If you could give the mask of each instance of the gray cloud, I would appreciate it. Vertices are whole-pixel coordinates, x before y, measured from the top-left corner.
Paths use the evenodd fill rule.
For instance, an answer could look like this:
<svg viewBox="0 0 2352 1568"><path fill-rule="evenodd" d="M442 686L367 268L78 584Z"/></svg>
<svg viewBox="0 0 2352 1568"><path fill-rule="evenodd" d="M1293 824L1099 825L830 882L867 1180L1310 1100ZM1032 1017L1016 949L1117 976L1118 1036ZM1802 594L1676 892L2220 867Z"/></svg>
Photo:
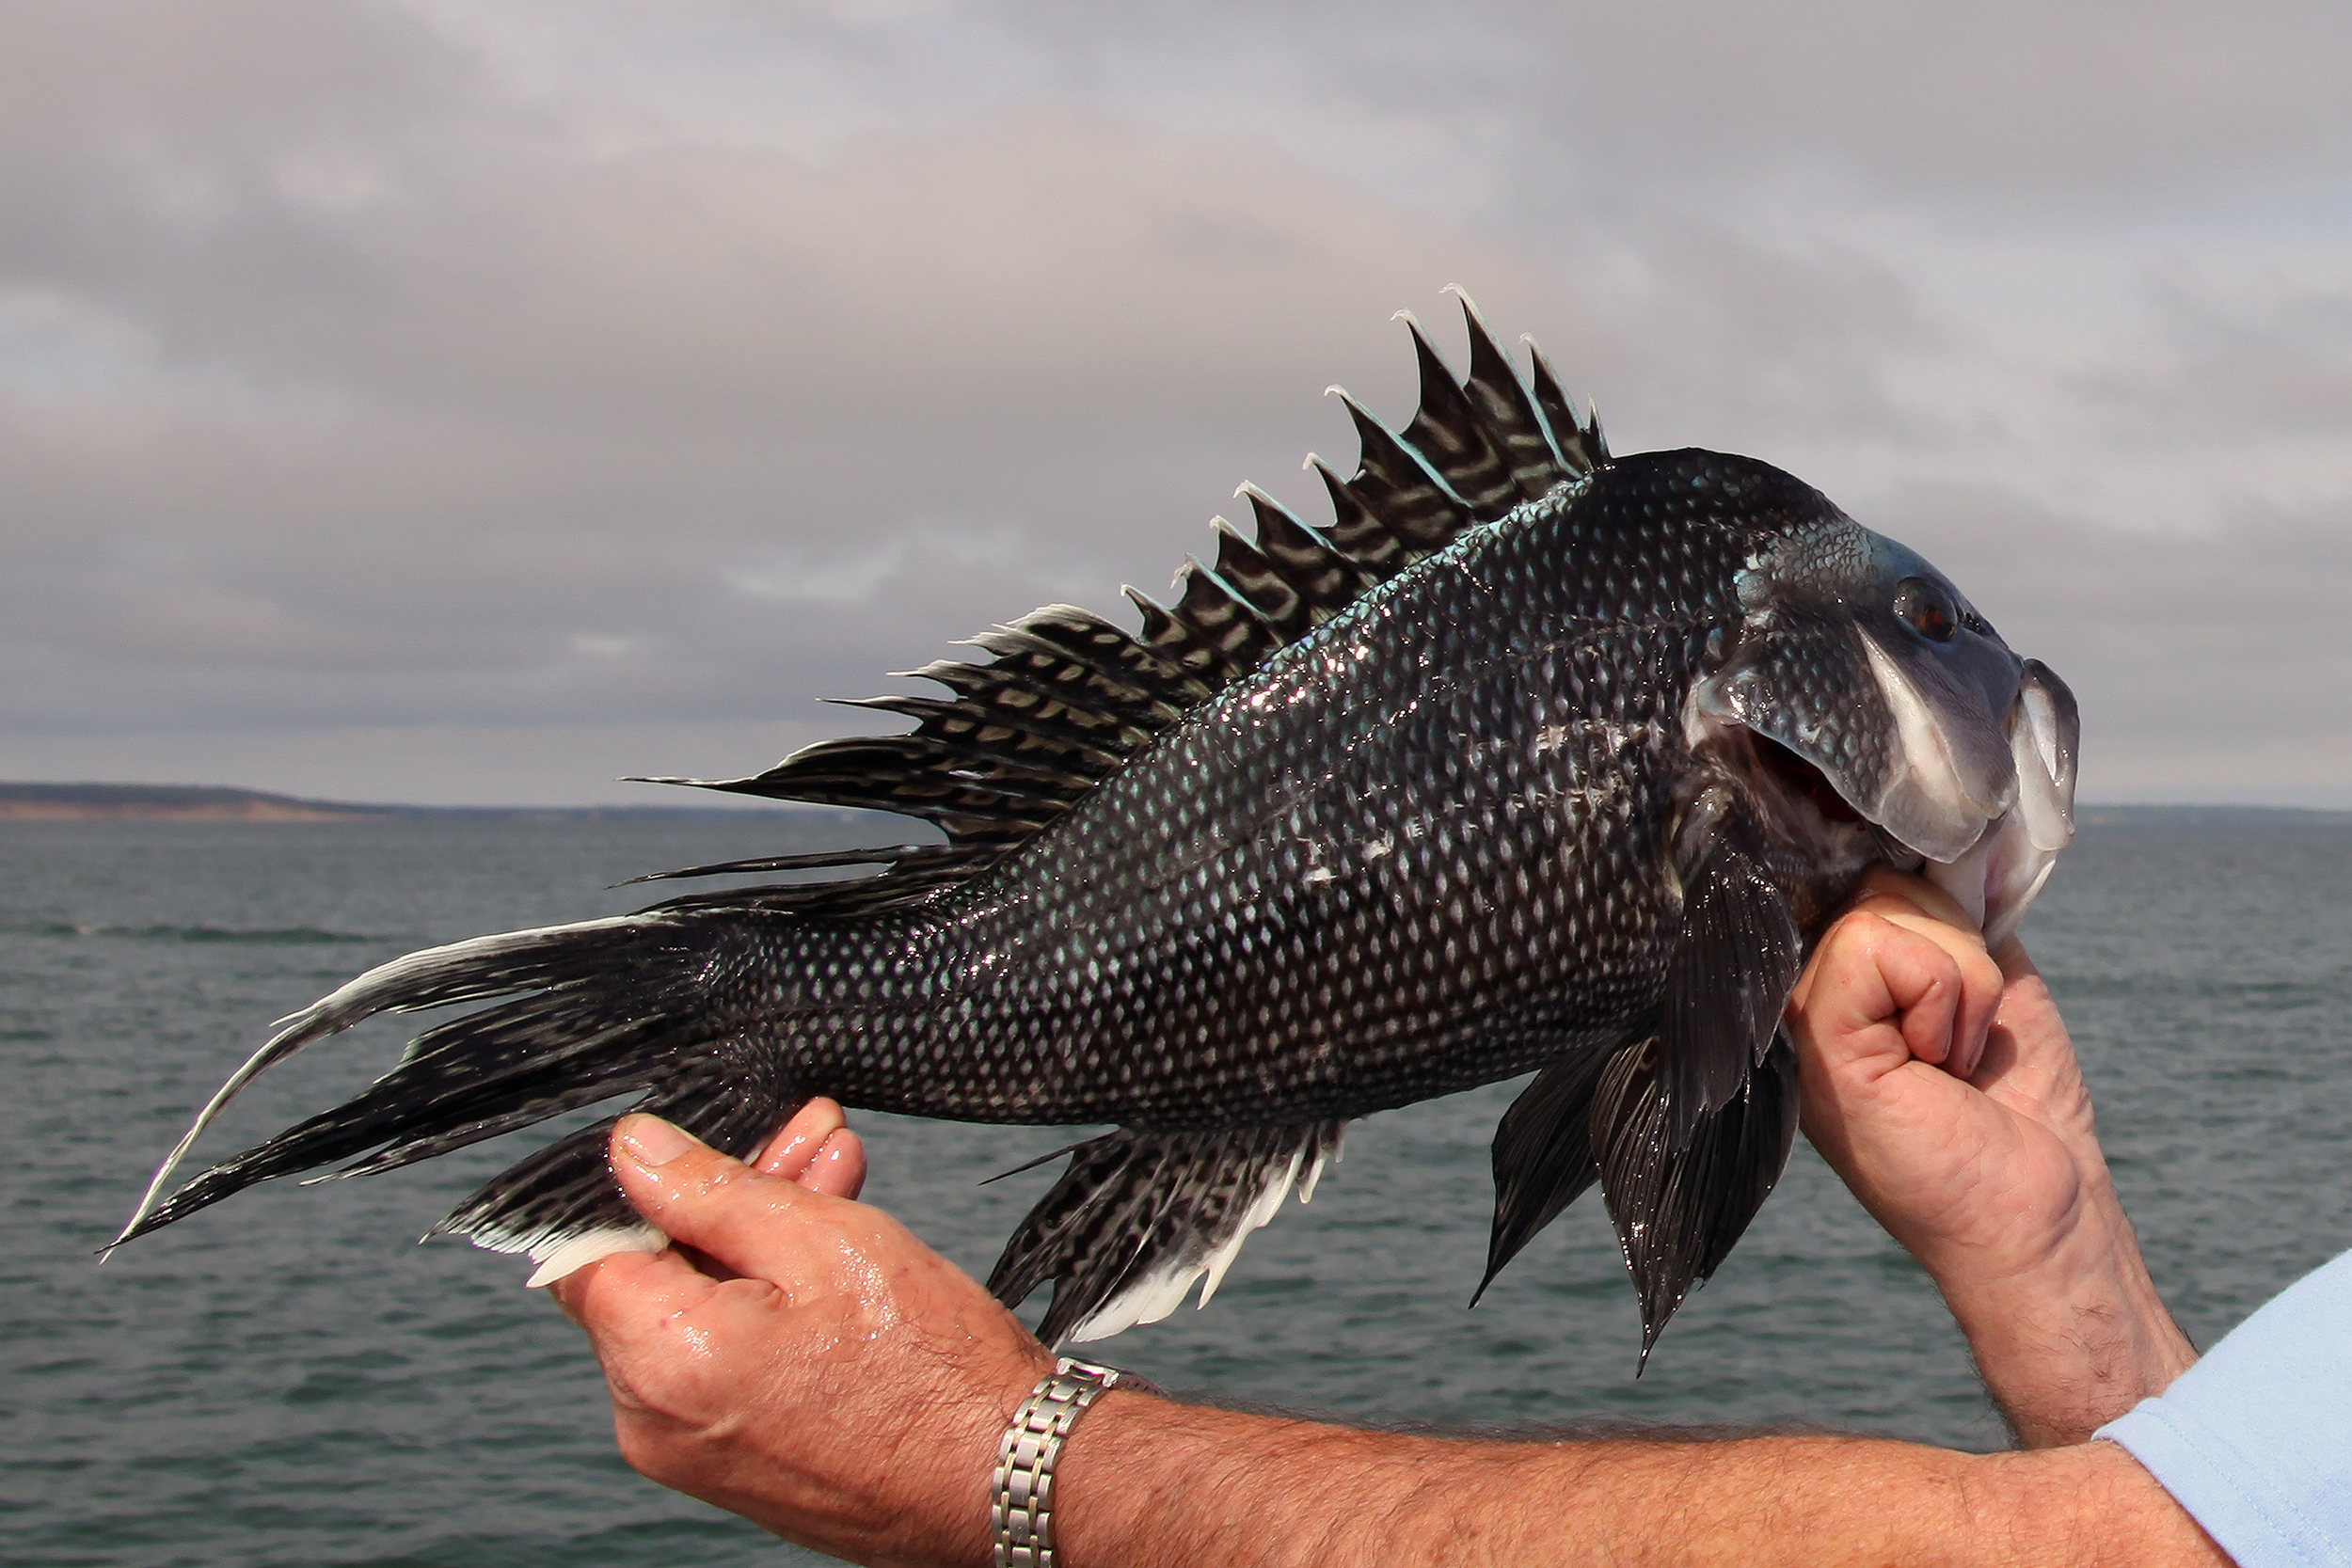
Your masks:
<svg viewBox="0 0 2352 1568"><path fill-rule="evenodd" d="M1499 327L1534 330L1579 389L1597 393L1621 448L1705 443L1779 460L1948 565L2021 641L2074 676L2122 771L2090 775L2112 794L2349 800L2339 660L2294 628L2346 583L2335 530L2351 485L2352 318L2327 280L2347 236L2305 198L2341 188L2347 115L2320 82L2331 12L2042 11L1733 8L1161 8L847 3L829 7L226 0L216 5L28 3L0 21L0 670L9 773L204 777L345 795L609 800L619 770L737 771L861 719L813 708L1046 598L1113 608L1121 578L1155 589L1243 477L1308 503L1299 455L1352 451L1328 381L1401 418L1411 395L1397 306L1454 341L1440 284L1468 284ZM2254 782L2225 712L2285 736Z"/></svg>
<svg viewBox="0 0 2352 1568"><path fill-rule="evenodd" d="M2351 150L2336 67L2352 40L2352 19L2325 3L2270 3L2219 9L2181 3L1953 7L1822 0L1803 6L1534 4L1522 0L1470 0L1435 14L1425 7L1323 0L1277 8L1158 3L1112 10L1062 0L953 10L1010 17L1027 44L1075 73L1111 71L1163 82L1170 56L1246 87L1219 106L1247 116L1304 99L1315 109L1335 103L1405 148L1470 120L1489 150L1508 149L1554 171L1557 188L1588 190L1646 182L1828 176L1906 196L1967 197L2011 207L2021 197L2178 201L2183 185L2339 172Z"/></svg>

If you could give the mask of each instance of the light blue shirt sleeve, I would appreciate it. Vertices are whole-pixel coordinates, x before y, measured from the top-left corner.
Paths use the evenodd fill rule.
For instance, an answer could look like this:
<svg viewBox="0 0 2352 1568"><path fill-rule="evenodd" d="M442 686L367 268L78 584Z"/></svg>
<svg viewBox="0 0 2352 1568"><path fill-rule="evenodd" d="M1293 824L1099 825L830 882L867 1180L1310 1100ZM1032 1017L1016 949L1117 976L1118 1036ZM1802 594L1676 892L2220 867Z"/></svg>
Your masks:
<svg viewBox="0 0 2352 1568"><path fill-rule="evenodd" d="M2126 1448L2243 1568L2352 1568L2352 1253L2346 1253L2294 1284L2234 1329L2159 1397L2148 1399L2095 1433Z"/></svg>

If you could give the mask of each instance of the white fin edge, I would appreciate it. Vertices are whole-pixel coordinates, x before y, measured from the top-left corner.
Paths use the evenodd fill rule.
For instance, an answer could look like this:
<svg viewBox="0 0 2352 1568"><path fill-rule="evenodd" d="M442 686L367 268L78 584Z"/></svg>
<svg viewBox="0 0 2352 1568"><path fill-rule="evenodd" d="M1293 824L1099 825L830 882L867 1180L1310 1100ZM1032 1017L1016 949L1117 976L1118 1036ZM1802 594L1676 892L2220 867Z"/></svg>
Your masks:
<svg viewBox="0 0 2352 1568"><path fill-rule="evenodd" d="M1095 1311L1072 1328L1067 1338L1070 1342L1089 1342L1108 1338L1138 1323L1155 1323L1168 1316L1183 1301L1201 1266L1174 1260L1140 1277L1106 1300Z"/></svg>
<svg viewBox="0 0 2352 1568"><path fill-rule="evenodd" d="M1274 1218L1295 1183L1308 1152L1304 1148L1295 1152L1277 1179L1268 1182L1227 1239L1207 1258L1197 1307L1205 1308L1251 1232L1267 1225Z"/></svg>
<svg viewBox="0 0 2352 1568"><path fill-rule="evenodd" d="M1302 1205L1311 1203L1327 1164L1337 1164L1343 1160L1345 1123L1341 1121L1332 1128L1327 1156L1322 1145L1318 1144L1314 1156L1299 1186L1299 1200Z"/></svg>
<svg viewBox="0 0 2352 1568"><path fill-rule="evenodd" d="M538 1266L526 1282L525 1289L536 1289L550 1285L587 1265L612 1256L629 1252L659 1253L669 1245L669 1237L649 1224L630 1227L610 1227L531 1249L530 1255Z"/></svg>
<svg viewBox="0 0 2352 1568"><path fill-rule="evenodd" d="M1270 1223L1295 1186L1312 1153L1318 1173L1323 1161L1318 1150L1320 1139L1312 1133L1283 1165L1277 1168L1221 1238L1213 1238L1208 1252L1191 1259L1170 1259L1116 1292L1068 1333L1068 1343L1090 1342L1107 1338L1130 1327L1162 1321L1182 1305L1195 1278L1202 1281L1198 1306L1206 1307L1251 1233ZM1340 1135L1336 1131L1329 1141L1334 1157L1338 1153Z"/></svg>

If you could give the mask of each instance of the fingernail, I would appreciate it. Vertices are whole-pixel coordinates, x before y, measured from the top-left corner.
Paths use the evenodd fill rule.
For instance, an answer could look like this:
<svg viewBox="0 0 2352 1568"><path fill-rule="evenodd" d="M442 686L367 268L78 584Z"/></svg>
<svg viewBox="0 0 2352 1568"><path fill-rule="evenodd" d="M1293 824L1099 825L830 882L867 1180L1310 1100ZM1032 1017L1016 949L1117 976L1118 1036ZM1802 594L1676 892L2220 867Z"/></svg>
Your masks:
<svg viewBox="0 0 2352 1568"><path fill-rule="evenodd" d="M641 1164L650 1167L664 1164L695 1147L697 1140L665 1119L647 1114L636 1114L625 1118L621 1126L621 1139L631 1154Z"/></svg>

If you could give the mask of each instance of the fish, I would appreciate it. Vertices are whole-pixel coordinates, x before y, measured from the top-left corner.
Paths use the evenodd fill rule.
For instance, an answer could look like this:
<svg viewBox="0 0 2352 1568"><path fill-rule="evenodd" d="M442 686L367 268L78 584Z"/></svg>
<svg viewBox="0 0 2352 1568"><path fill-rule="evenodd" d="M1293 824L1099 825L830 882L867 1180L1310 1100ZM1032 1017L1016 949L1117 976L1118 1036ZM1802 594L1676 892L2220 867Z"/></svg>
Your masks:
<svg viewBox="0 0 2352 1568"><path fill-rule="evenodd" d="M1338 1158L1346 1123L1379 1111L1532 1073L1496 1128L1489 1257L1478 1291L1577 1196L1598 1185L1642 1307L1644 1361L1680 1303L1720 1267L1785 1170L1797 1124L1797 1065L1783 1009L1810 949L1869 866L1920 871L1949 890L1995 943L2011 932L2071 837L2079 717L2065 683L2010 646L1942 572L1767 462L1692 448L1613 457L1591 404L1580 413L1532 339L1524 376L1463 294L1469 369L1457 377L1409 314L1420 405L1398 431L1336 387L1360 448L1352 476L1311 456L1331 513L1315 525L1248 484L1252 537L1216 518L1215 565L1187 557L1166 605L1129 588L1140 629L1055 604L971 638L977 654L901 672L938 689L859 700L914 723L902 733L821 741L744 778L651 780L770 799L880 810L932 825L938 839L689 866L637 881L790 872L818 879L676 895L631 914L479 937L385 962L290 1017L199 1112L113 1245L181 1220L263 1180L376 1175L621 1096L742 1157L805 1101L987 1124L1098 1125L1008 1240L988 1287L1010 1307L1052 1284L1039 1336L1055 1345L1097 1340L1213 1294L1246 1240ZM615 1187L604 1153L612 1117L557 1139L483 1185L434 1228L536 1261L535 1285L612 1252L663 1245ZM373 1014L448 1008L371 1087L166 1191L197 1140L256 1074Z"/></svg>

